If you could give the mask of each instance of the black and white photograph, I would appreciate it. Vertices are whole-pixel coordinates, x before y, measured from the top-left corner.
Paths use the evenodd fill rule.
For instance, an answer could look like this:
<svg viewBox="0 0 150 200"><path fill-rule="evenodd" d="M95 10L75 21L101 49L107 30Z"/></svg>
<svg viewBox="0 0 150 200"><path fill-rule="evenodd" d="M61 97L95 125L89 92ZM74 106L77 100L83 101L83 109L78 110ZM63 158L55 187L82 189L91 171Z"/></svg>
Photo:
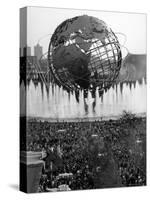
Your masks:
<svg viewBox="0 0 150 200"><path fill-rule="evenodd" d="M97 10L85 10L43 7L29 7L20 8L20 46L19 50L20 58L20 174L20 190L27 193L56 192L62 191L83 190L140 186L147 186L146 152L147 85L147 40L146 36L147 22L147 15L142 13L113 12Z"/></svg>

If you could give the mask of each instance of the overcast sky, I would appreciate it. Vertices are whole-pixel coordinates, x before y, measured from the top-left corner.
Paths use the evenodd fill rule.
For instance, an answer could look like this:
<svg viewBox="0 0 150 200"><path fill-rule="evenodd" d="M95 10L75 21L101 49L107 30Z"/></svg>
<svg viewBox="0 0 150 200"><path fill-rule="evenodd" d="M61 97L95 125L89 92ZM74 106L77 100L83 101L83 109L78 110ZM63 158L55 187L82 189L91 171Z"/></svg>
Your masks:
<svg viewBox="0 0 150 200"><path fill-rule="evenodd" d="M144 14L121 13L117 12L92 11L82 10L63 9L35 7L28 7L27 12L27 44L32 47L32 54L33 52L33 46L37 44L38 40L40 44L44 47L44 52L47 52L50 39L50 35L49 37L48 34L53 34L54 31L58 25L66 19L85 14L91 16L96 17L106 22L106 23L115 33L120 32L126 35L127 39L125 45L129 50L132 53L137 53L139 54L146 53L146 15ZM124 38L123 36L117 35L119 39L121 44L123 44ZM24 45L22 41L22 46Z"/></svg>

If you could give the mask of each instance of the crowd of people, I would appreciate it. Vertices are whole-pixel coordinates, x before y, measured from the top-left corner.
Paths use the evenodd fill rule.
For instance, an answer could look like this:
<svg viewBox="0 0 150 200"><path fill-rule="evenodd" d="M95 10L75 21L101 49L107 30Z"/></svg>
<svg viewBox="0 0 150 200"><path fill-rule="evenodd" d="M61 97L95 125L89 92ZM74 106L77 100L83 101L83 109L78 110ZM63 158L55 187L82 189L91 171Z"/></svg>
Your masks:
<svg viewBox="0 0 150 200"><path fill-rule="evenodd" d="M28 120L27 127L26 144L21 143L22 150L31 151L41 151L46 153L46 157L42 158L45 162L39 186L39 191L48 191L57 188L58 191L63 185L62 190L71 190L90 189L106 187L137 186L146 185L146 148L145 150L146 142L146 118L136 118L138 117L128 118L128 116L117 120L84 122L80 121L72 122L52 122L36 120Z"/></svg>

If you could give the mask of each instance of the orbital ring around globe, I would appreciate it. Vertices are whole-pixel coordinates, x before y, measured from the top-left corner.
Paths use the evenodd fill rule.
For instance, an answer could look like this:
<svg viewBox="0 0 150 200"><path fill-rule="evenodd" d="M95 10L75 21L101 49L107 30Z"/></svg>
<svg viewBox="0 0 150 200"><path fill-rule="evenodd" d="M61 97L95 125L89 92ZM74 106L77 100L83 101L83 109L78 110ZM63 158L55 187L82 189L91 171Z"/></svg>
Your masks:
<svg viewBox="0 0 150 200"><path fill-rule="evenodd" d="M48 55L48 62L50 70L54 78L56 83L60 86L62 86L65 90L73 92L73 91L86 90L94 90L94 91L98 88L99 91L108 90L116 80L118 76L121 67L122 59L122 54L120 45L117 37L113 31L102 21L94 17L84 16L75 17L71 19L66 20L57 27L52 36L49 44Z"/></svg>

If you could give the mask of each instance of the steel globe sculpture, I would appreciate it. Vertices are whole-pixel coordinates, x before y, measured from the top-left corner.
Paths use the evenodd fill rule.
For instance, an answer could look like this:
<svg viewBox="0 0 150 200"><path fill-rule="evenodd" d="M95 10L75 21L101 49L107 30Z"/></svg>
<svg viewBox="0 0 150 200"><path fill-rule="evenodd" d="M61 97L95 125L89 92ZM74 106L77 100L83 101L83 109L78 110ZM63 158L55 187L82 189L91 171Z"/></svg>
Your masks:
<svg viewBox="0 0 150 200"><path fill-rule="evenodd" d="M120 45L116 35L114 33L106 24L105 22L96 18L91 16L83 15L68 19L59 25L54 32L51 38L49 45L48 56L49 66L56 83L60 86L69 91L73 91L86 90L95 91L98 87L98 90L102 92L110 88L115 81L119 73L120 67L121 67L122 57Z"/></svg>

